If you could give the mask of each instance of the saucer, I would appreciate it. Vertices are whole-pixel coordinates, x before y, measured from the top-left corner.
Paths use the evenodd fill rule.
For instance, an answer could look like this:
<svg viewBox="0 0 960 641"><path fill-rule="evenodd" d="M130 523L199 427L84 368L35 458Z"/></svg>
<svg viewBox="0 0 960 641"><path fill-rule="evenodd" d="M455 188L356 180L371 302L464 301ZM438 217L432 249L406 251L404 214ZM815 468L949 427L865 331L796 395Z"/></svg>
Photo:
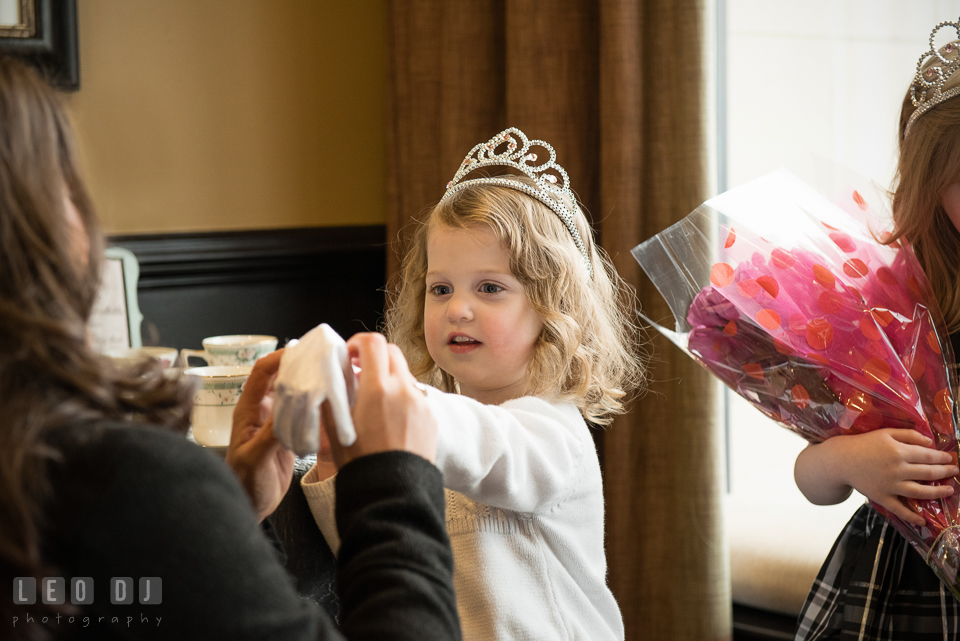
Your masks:
<svg viewBox="0 0 960 641"><path fill-rule="evenodd" d="M187 440L218 456L221 459L225 458L229 446L206 446L198 443L193 436L192 426L186 436Z"/></svg>
<svg viewBox="0 0 960 641"><path fill-rule="evenodd" d="M228 450L228 446L201 446L206 450L211 452L220 458L224 460Z"/></svg>

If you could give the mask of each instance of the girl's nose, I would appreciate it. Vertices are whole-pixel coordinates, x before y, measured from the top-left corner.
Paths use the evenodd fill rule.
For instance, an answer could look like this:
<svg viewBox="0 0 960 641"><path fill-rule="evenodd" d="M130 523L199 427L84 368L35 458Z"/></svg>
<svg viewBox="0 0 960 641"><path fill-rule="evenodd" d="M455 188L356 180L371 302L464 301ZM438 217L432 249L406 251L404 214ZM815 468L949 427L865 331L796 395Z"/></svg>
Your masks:
<svg viewBox="0 0 960 641"><path fill-rule="evenodd" d="M473 316L471 305L467 297L455 292L448 302L447 310L448 320L455 323L471 320Z"/></svg>

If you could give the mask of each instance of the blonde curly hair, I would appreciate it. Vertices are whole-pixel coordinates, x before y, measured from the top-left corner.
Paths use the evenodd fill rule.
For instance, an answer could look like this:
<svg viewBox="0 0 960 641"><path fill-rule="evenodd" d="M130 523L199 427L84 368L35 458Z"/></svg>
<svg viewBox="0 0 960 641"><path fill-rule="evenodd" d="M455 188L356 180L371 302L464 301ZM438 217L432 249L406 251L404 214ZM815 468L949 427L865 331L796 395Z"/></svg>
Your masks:
<svg viewBox="0 0 960 641"><path fill-rule="evenodd" d="M627 394L644 386L645 375L634 316L635 295L632 289L620 278L608 257L595 245L592 230L580 208L574 204L576 223L595 270L591 279L581 255L565 226L551 209L530 196L511 188L487 185L472 185L437 204L422 220L416 222L394 287L391 292L385 324L386 336L401 348L415 377L446 392L458 392L457 381L437 365L428 352L424 331L424 305L426 293L427 245L431 231L441 225L459 230L481 224L490 226L510 256L510 267L543 325L527 370L526 395L574 402L587 420L600 425L609 424L615 414L622 413ZM532 184L525 176L501 176Z"/></svg>

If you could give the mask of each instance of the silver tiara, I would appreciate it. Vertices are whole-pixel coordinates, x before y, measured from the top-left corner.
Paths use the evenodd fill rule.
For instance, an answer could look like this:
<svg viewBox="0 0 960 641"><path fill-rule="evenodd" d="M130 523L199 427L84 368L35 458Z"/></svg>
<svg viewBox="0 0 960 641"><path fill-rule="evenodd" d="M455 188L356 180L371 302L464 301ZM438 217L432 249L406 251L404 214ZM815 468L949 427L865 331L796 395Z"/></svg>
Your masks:
<svg viewBox="0 0 960 641"><path fill-rule="evenodd" d="M567 173L556 161L556 153L552 146L541 140L529 140L523 132L515 128L509 128L496 135L487 142L478 144L468 153L452 180L448 182L441 202L452 195L472 185L491 185L505 187L523 192L541 202L555 212L568 230L581 254L589 274L593 278L593 267L584 243L575 222L576 199L570 187ZM484 177L467 180L461 180L468 174L479 169L493 166L512 167L533 180L537 187L506 177ZM537 165L538 155L529 151L531 147L541 147L549 153L549 160Z"/></svg>
<svg viewBox="0 0 960 641"><path fill-rule="evenodd" d="M960 94L960 86L955 86L945 91L944 88L960 67L960 41L956 40L947 44L939 50L933 44L938 31L944 27L952 27L960 40L960 22L949 22L945 21L936 25L932 31L929 39L930 49L921 56L917 65L917 71L910 89L911 102L916 107L905 128L905 136L919 116L946 100Z"/></svg>

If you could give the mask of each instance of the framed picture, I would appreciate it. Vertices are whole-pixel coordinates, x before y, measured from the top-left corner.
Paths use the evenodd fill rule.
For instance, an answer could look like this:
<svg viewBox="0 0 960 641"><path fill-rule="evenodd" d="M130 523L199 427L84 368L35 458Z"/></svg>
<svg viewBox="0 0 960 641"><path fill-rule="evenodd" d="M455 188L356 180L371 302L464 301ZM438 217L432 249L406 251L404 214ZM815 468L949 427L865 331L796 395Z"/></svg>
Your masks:
<svg viewBox="0 0 960 641"><path fill-rule="evenodd" d="M72 91L79 89L79 72L76 0L0 0L0 52L16 56L37 67L54 87Z"/></svg>
<svg viewBox="0 0 960 641"><path fill-rule="evenodd" d="M88 325L92 345L96 351L109 355L120 355L132 348L142 347L141 332L141 325L143 317L138 305L138 296L139 264L135 255L128 250L116 247L106 248L100 286Z"/></svg>

